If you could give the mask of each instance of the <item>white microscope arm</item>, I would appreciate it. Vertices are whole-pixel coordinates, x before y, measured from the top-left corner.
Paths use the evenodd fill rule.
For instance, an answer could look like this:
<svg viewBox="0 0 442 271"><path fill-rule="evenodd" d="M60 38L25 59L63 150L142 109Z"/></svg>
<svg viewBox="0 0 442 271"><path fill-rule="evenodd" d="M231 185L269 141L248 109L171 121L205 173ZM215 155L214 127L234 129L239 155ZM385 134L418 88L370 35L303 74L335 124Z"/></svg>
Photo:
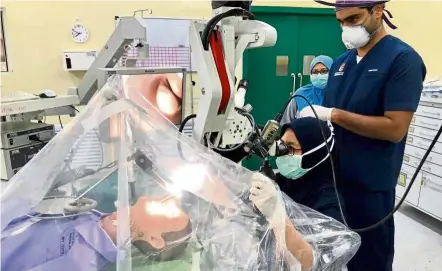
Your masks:
<svg viewBox="0 0 442 271"><path fill-rule="evenodd" d="M235 69L241 59L245 50L250 48L269 47L275 45L277 38L276 29L266 23L254 20L245 20L241 17L224 17L211 34L209 47L205 50L202 34L208 23L195 22L190 25L190 40L192 51L196 61L196 69L201 87L202 95L199 102L197 114L194 124L193 136L203 143L211 134L217 133L212 146L224 148L230 145L242 144L246 139L252 128L248 119L237 112L234 107L242 108L244 104L244 97L236 97L237 104L235 104ZM236 8L228 7L221 7L214 10L214 17L219 15ZM237 94L244 96L246 92L242 91Z"/></svg>

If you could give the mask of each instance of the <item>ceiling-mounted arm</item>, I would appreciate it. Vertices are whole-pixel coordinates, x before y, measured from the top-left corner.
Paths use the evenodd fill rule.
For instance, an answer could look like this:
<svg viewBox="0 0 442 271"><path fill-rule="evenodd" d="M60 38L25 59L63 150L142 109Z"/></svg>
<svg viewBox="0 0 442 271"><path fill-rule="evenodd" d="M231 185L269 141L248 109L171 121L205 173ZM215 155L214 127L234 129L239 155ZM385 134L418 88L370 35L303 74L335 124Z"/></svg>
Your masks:
<svg viewBox="0 0 442 271"><path fill-rule="evenodd" d="M130 45L135 39L146 41L146 30L135 17L121 17L119 23L101 51L78 85L76 91L80 101L80 105L86 105L98 89L98 81L100 69L105 68L113 68L123 55L125 51L126 46Z"/></svg>

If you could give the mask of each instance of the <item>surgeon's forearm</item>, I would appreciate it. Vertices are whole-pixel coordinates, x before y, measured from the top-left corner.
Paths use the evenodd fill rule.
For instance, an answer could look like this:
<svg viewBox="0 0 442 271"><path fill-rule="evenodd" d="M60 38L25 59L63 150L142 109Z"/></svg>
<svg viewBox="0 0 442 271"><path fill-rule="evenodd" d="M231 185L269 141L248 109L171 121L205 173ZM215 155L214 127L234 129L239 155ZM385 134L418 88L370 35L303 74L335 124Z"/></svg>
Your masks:
<svg viewBox="0 0 442 271"><path fill-rule="evenodd" d="M286 236L286 240L285 240L287 248L292 255L300 262L303 271L310 270L313 264L313 249L308 242L304 240L300 234L295 228L289 218L287 216L286 221L286 230L285 228Z"/></svg>
<svg viewBox="0 0 442 271"><path fill-rule="evenodd" d="M400 127L391 119L385 116L367 116L354 113L338 109L334 109L332 112L331 119L332 122L356 134L370 138L375 139L384 140L396 143L400 142L403 138L406 132L402 131L401 127Z"/></svg>

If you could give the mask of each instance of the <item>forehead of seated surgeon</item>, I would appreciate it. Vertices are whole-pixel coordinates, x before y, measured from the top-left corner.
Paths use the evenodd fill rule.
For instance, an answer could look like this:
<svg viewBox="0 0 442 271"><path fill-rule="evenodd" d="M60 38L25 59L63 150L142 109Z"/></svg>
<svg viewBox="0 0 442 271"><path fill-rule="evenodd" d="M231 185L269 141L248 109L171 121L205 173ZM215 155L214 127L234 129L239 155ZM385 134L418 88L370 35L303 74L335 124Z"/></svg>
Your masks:
<svg viewBox="0 0 442 271"><path fill-rule="evenodd" d="M276 163L281 174L287 178L292 179L299 179L319 166L328 159L329 155L321 132L321 127L324 134L328 145L331 151L333 147L333 138L331 129L328 123L323 121L319 121L315 118L308 117L296 119L282 127L282 136L281 140L291 148L290 154L276 158Z"/></svg>
<svg viewBox="0 0 442 271"><path fill-rule="evenodd" d="M192 226L188 216L181 208L176 198L166 198L140 197L135 205L130 207L130 227L132 244L150 259L157 261L165 261L170 260L179 255L185 250L192 231ZM102 220L103 227L109 234L111 238L115 241L117 234L117 219L118 211Z"/></svg>

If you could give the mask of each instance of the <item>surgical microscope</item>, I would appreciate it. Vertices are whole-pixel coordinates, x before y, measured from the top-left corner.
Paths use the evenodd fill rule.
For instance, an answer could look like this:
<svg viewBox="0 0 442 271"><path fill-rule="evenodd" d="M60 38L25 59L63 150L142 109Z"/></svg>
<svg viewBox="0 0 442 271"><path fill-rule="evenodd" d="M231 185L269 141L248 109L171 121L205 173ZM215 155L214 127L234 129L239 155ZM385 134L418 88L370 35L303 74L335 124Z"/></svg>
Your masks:
<svg viewBox="0 0 442 271"><path fill-rule="evenodd" d="M190 30L190 38L192 51L198 64L198 74L203 95L200 100L198 114L189 116L183 121L182 128L190 118L194 118L193 137L207 147L235 162L239 162L250 155L257 155L264 159L261 171L270 177L274 176L267 157L288 154L289 148L277 140L280 120L284 111L280 112L273 120L269 120L263 128L257 125L250 113L252 106L244 103L244 98L248 88L248 80L241 80L238 85L238 91L234 90L236 83L235 70L245 50L250 49L275 46L277 38L276 29L266 23L254 19L254 15L250 11L252 1L212 1L213 17L206 23L192 23Z"/></svg>

